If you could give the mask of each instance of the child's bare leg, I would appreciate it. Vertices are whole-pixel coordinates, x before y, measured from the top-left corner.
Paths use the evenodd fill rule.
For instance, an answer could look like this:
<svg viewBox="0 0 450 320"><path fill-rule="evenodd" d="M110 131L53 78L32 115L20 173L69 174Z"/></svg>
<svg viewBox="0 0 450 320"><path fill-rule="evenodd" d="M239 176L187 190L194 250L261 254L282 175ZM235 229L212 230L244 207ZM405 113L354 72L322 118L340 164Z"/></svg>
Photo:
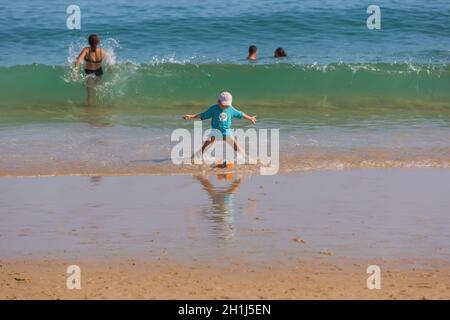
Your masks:
<svg viewBox="0 0 450 320"><path fill-rule="evenodd" d="M215 142L215 138L213 135L210 139L210 140L205 141L205 142L202 147L201 150L202 154L204 152L207 147L211 144Z"/></svg>
<svg viewBox="0 0 450 320"><path fill-rule="evenodd" d="M226 136L226 141L231 145L233 145L234 150L238 152L242 152L242 151L238 143L234 137L232 136Z"/></svg>
<svg viewBox="0 0 450 320"><path fill-rule="evenodd" d="M238 156L241 156L244 161L246 161L246 154L245 149L243 150L238 143L236 139L232 136L229 136L226 138L228 143L233 145L234 150L237 152ZM251 156L251 152L248 156L248 160L250 164L257 163L257 160ZM238 162L239 164L239 159Z"/></svg>
<svg viewBox="0 0 450 320"><path fill-rule="evenodd" d="M194 153L191 158L193 160L197 157L203 154L206 148L211 144L215 142L215 138L213 135L210 139L210 140L205 141L201 149Z"/></svg>
<svg viewBox="0 0 450 320"><path fill-rule="evenodd" d="M232 136L227 136L226 139L227 143L228 143L233 146L234 150L239 154L244 157L245 157L245 153L241 148L236 139Z"/></svg>

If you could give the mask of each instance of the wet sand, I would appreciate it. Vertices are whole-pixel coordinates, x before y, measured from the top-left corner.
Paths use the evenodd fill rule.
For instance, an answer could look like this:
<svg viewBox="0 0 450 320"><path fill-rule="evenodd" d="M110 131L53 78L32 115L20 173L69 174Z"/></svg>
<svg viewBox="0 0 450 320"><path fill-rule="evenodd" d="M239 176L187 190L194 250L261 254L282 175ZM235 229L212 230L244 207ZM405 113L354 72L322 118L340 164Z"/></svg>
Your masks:
<svg viewBox="0 0 450 320"><path fill-rule="evenodd" d="M151 157L139 155L130 155L126 152L120 159L114 158L111 151L96 150L96 146L92 147L96 152L95 157L91 154L86 155L85 151L79 150L86 158L82 159L76 154L66 153L59 149L59 143L55 148L68 158L62 158L47 152L37 151L31 155L29 148L20 147L28 151L22 153L4 148L5 152L0 155L0 178L7 177L65 176L102 176L165 175L195 175L212 169L210 165L174 165L166 153L154 155ZM426 149L418 149L404 147L390 150L379 148L352 148L350 153L346 150L331 148L302 147L301 152L288 153L298 146L294 146L286 151L282 151L278 173L294 173L298 172L332 170L381 169L450 169L450 148L444 147ZM233 173L239 173L249 175L259 175L263 166L259 165L241 165L237 168L232 168ZM78 146L74 146L70 151L77 150Z"/></svg>
<svg viewBox="0 0 450 320"><path fill-rule="evenodd" d="M270 298L381 298L448 299L450 294L450 201L448 196L450 171L443 169L403 169L319 171L271 176L216 175L217 171L195 176L56 177L34 178L0 178L0 298L194 298ZM67 290L65 284L67 265L80 265L82 272L82 290ZM382 272L382 290L368 290L366 267L373 264L379 265Z"/></svg>

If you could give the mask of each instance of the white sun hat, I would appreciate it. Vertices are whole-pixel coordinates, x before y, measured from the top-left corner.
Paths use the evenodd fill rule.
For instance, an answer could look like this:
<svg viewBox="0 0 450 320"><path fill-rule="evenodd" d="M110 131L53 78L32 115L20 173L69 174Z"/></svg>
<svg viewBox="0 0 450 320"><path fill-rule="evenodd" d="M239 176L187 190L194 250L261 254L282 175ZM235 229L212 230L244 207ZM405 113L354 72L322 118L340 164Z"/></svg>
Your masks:
<svg viewBox="0 0 450 320"><path fill-rule="evenodd" d="M223 91L225 92L221 92L218 98L219 101L222 105L227 106L231 106L232 104L232 96L229 92Z"/></svg>

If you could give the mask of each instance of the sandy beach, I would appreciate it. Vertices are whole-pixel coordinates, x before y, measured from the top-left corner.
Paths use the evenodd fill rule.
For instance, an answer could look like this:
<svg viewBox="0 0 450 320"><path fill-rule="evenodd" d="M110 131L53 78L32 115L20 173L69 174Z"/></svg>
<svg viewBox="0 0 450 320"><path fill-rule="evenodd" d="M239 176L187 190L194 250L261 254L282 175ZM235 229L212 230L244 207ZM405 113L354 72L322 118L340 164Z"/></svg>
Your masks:
<svg viewBox="0 0 450 320"><path fill-rule="evenodd" d="M423 299L450 300L450 1L413 0L366 3L355 0L306 1L278 0L180 1L80 0L70 2L35 0L0 2L0 264L0 300L43 299L264 299ZM304 311L291 301L292 310Z"/></svg>
<svg viewBox="0 0 450 320"><path fill-rule="evenodd" d="M178 299L448 299L450 295L450 222L448 216L450 205L447 195L450 185L450 171L443 169L368 169L364 170L318 171L272 176L252 176L235 173L227 175L218 170L206 172L196 176L68 176L0 179L0 299L95 299L99 298ZM66 267L77 264L81 269L81 290L66 289ZM369 290L366 285L368 265L378 265L381 270L381 290Z"/></svg>
<svg viewBox="0 0 450 320"><path fill-rule="evenodd" d="M129 259L120 262L86 261L80 264L81 272L81 290L68 290L65 285L67 275L65 271L72 261L38 261L24 260L2 263L0 270L0 299L7 299L450 299L450 271L447 265L434 262L420 268L404 268L405 261L390 263L375 261L381 264L382 270L381 290L369 290L366 286L366 266L368 261L358 263L354 261L329 262L325 259L308 263L302 262L283 264L264 264L252 265L236 262L227 267L218 267L213 264L191 263L149 262Z"/></svg>

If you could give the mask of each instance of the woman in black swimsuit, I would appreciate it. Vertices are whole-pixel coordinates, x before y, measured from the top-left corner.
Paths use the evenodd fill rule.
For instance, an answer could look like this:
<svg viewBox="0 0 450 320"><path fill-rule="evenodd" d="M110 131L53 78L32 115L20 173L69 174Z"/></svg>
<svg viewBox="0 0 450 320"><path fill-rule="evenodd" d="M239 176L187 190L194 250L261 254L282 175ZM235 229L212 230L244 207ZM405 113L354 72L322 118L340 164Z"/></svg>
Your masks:
<svg viewBox="0 0 450 320"><path fill-rule="evenodd" d="M85 68L84 70L87 77L87 91L88 105L93 105L94 93L94 89L96 81L100 80L103 73L102 65L103 57L109 62L109 58L107 52L103 49L98 47L100 41L99 37L95 34L91 34L88 38L89 46L84 48L79 55L75 63L74 68L74 77L76 81L78 74L78 68L84 59L85 64ZM109 63L109 70L111 73L111 64Z"/></svg>

